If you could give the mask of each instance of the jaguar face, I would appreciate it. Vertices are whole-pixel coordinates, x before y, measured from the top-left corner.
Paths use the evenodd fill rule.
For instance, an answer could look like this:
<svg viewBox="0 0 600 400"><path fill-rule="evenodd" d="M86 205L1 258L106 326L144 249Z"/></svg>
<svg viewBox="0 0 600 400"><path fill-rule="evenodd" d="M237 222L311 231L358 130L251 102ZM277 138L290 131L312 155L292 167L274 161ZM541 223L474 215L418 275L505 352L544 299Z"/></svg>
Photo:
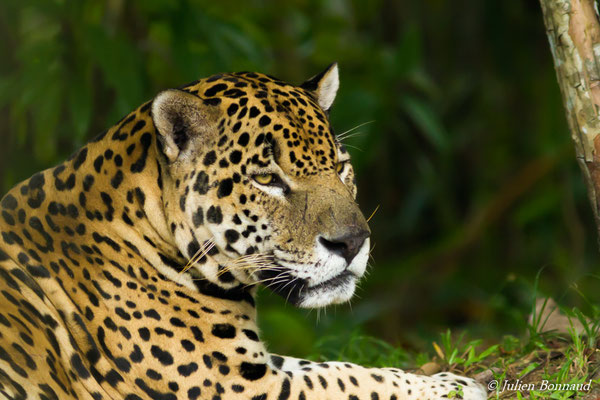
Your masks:
<svg viewBox="0 0 600 400"><path fill-rule="evenodd" d="M338 72L335 64L298 88L264 75L252 73L229 74L206 79L179 90L170 90L159 94L153 102L152 114L157 133L157 144L165 177L164 192L165 211L178 247L185 256L193 260L197 271L205 278L222 286L261 283L300 307L318 307L348 301L354 293L356 282L364 274L369 253L369 228L355 201L356 190L348 153L334 136L327 115L338 87Z"/></svg>

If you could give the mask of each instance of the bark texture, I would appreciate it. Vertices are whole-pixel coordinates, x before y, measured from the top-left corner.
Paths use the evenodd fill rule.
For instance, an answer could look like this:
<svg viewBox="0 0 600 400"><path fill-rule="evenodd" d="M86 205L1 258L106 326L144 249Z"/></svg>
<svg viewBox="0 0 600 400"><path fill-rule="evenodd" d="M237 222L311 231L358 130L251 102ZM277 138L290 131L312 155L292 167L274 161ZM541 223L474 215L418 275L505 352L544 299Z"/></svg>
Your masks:
<svg viewBox="0 0 600 400"><path fill-rule="evenodd" d="M600 24L594 0L540 0L547 32L572 138L575 145L577 160L582 170L587 187L597 226L600 234L600 67Z"/></svg>

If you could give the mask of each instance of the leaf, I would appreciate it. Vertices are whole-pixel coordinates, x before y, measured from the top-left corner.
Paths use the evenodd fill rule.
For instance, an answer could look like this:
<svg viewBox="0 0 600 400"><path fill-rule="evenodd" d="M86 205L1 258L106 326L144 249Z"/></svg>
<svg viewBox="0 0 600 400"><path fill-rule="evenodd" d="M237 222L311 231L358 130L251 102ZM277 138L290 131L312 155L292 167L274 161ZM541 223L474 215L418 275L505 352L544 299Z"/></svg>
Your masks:
<svg viewBox="0 0 600 400"><path fill-rule="evenodd" d="M526 198L518 208L514 215L515 222L521 227L523 227L535 221L546 217L552 213L555 209L560 207L562 193L557 191L551 187L546 187L536 191Z"/></svg>
<svg viewBox="0 0 600 400"><path fill-rule="evenodd" d="M483 360L496 351L499 347L500 346L496 344L491 346L486 350L481 353L478 357L479 361Z"/></svg>
<svg viewBox="0 0 600 400"><path fill-rule="evenodd" d="M420 130L433 147L440 152L445 152L449 149L448 139L448 135L436 113L433 110L428 104L412 96L405 95L400 98L400 104L402 108Z"/></svg>
<svg viewBox="0 0 600 400"><path fill-rule="evenodd" d="M530 364L529 364L518 374L518 378L521 378L534 370L539 367L539 363L534 362Z"/></svg>
<svg viewBox="0 0 600 400"><path fill-rule="evenodd" d="M439 357L443 360L445 359L445 357L444 353L440 347L436 342L433 342L432 344L434 348L435 351Z"/></svg>

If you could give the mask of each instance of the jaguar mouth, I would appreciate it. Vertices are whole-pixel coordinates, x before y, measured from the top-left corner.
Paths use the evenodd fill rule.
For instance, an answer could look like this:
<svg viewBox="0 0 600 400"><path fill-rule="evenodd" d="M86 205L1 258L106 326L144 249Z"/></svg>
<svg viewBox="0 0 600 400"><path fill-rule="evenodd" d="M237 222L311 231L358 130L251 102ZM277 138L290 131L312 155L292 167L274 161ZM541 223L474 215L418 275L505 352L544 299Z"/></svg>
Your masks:
<svg viewBox="0 0 600 400"><path fill-rule="evenodd" d="M355 274L350 271L346 270L338 275L324 282L308 288L299 301L298 306L304 308L318 308L333 304L337 304L344 303L350 300L353 296L358 278Z"/></svg>
<svg viewBox="0 0 600 400"><path fill-rule="evenodd" d="M344 271L328 280L312 286L309 286L307 289L308 292L326 289L333 289L339 286L346 285L352 280L356 280L357 277L351 272L347 270Z"/></svg>
<svg viewBox="0 0 600 400"><path fill-rule="evenodd" d="M327 280L314 285L310 286L307 279L300 278L294 275L292 269L279 265L274 267L262 269L259 274L260 279L264 286L286 299L286 301L296 306L309 308L322 307L331 304L343 303L349 300L354 292L357 276L349 270L345 270L333 277Z"/></svg>

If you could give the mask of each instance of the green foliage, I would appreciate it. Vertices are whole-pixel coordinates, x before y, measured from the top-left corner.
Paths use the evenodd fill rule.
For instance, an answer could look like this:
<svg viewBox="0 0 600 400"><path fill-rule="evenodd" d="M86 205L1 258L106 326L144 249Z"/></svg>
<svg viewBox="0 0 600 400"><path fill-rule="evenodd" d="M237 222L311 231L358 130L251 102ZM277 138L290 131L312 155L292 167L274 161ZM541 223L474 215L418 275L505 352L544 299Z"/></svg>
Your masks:
<svg viewBox="0 0 600 400"><path fill-rule="evenodd" d="M309 358L318 361L329 361L331 360L352 362L367 366L388 366L405 367L413 365L411 356L402 348L393 346L383 340L370 336L361 334L358 330L347 333L343 333L332 336L326 336L317 340Z"/></svg>
<svg viewBox="0 0 600 400"><path fill-rule="evenodd" d="M360 204L367 215L380 206L370 223L375 245L373 267L352 308L341 307L316 321L316 315L286 307L275 296L261 296L264 335L275 350L300 355L312 354L316 343L325 353L332 343L318 337L348 337L341 334L353 331L366 354L348 353L341 339L335 347L343 357L379 362L375 354L390 353L390 362L405 363L404 355L361 337L367 333L413 349L426 349L436 333L446 328L471 328L474 335L520 334L527 329L524 317L533 299L531 285L539 271L539 291L588 312L599 302L596 235L584 188L575 162L538 5L530 2L468 0L459 6L448 0L415 1L299 0L288 2L183 0L179 1L7 0L0 2L0 140L0 191L4 192L36 171L54 165L156 92L222 71L259 70L298 83L337 60L341 70L341 88L330 118L338 133L373 120L350 133L346 140L357 168ZM577 292L585 293L588 300L584 302ZM478 356L468 351L465 360Z"/></svg>
<svg viewBox="0 0 600 400"><path fill-rule="evenodd" d="M596 373L600 365L597 348L599 343L597 335L598 313L587 315L577 309L569 310L562 308L561 312L574 319L578 319L584 325L581 333L572 328L569 335L559 334L555 332L538 332L539 326L534 320L528 330L537 334L519 338L506 335L501 343L489 346L483 345L483 340L468 340L465 334L453 335L450 329L440 335L439 344L432 342L435 353L432 357L420 360L417 365L422 365L426 362L435 363L442 369L479 377L485 383L491 382L489 389L493 398L504 399L522 398L535 399L551 399L590 398L588 391L567 388L558 390L547 385L583 385L591 382L592 389L600 383Z"/></svg>
<svg viewBox="0 0 600 400"><path fill-rule="evenodd" d="M484 350L479 353L476 353L476 349L480 347L482 343L482 340L472 340L463 345L461 343L465 337L463 332L455 342L452 338L451 330L449 328L445 333L441 334L441 341L442 345L441 349L434 341L434 347L443 361L448 365L459 365L467 368L474 364L481 362L493 353L497 352L499 345L493 345Z"/></svg>

